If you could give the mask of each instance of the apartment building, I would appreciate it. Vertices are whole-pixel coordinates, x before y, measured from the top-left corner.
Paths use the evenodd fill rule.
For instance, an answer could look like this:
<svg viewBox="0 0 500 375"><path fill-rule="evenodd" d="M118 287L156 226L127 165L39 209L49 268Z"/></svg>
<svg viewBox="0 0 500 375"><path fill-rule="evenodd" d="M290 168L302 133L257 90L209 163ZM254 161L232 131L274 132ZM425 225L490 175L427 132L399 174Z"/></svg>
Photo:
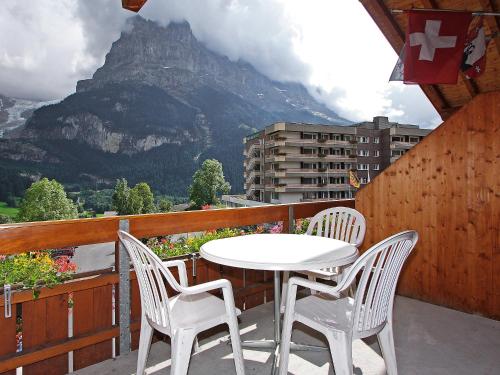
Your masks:
<svg viewBox="0 0 500 375"><path fill-rule="evenodd" d="M364 122L348 126L318 125L299 123L276 123L268 126L264 129L245 138L244 163L245 190L247 199L270 203L288 203L320 199L342 199L355 197L355 189L349 185L349 170L356 170L361 183L366 184L379 173L422 139L430 130L413 125L389 122L388 117L374 117L373 122Z"/></svg>

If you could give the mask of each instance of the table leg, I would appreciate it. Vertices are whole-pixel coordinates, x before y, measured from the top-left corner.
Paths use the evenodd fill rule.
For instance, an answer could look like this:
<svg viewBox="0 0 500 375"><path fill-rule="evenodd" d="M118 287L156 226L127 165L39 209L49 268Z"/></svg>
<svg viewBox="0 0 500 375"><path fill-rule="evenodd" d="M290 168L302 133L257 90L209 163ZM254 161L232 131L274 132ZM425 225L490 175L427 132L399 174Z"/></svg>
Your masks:
<svg viewBox="0 0 500 375"><path fill-rule="evenodd" d="M280 296L281 288L280 275L280 271L274 271L274 335L275 335L274 339L277 345L279 345L281 336L281 318L280 307L281 301Z"/></svg>

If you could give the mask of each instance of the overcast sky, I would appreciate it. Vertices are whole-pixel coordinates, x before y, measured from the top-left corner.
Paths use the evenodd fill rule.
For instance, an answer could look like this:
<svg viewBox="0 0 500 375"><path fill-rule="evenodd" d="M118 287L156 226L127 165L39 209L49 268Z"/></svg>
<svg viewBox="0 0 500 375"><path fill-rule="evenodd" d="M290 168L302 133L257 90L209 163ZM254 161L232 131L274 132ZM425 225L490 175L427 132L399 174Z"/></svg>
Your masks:
<svg viewBox="0 0 500 375"><path fill-rule="evenodd" d="M340 115L354 121L368 120L377 115L388 115L391 120L434 127L442 121L418 86L410 86L399 83L388 83L388 78L397 59L396 54L358 0L149 0L140 13L144 17L166 24L172 21L187 20L191 25L194 35L212 49L234 60L241 59L246 60L272 79L301 82L317 97ZM105 55L125 27L126 19L135 14L121 9L121 0L1 0L0 15L0 92L13 97L43 99L61 99L74 92L77 80L91 77L94 71L103 64Z"/></svg>

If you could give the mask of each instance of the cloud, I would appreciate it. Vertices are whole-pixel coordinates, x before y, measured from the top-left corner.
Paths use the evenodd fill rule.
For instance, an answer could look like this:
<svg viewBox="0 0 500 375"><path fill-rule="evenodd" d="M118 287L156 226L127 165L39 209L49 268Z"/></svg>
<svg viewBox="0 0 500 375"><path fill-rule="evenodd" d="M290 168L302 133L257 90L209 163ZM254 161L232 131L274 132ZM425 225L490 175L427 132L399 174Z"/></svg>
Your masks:
<svg viewBox="0 0 500 375"><path fill-rule="evenodd" d="M232 0L192 0L188 1L168 0L150 0L141 11L142 16L165 25L172 21L188 21L196 38L206 44L208 48L226 56L233 61L241 59L251 63L258 70L272 79L282 81L297 81L306 82L310 74L310 67L301 60L295 51L294 42L300 35L300 28L293 24L291 20L284 11L284 2L273 0L244 0L240 1Z"/></svg>
<svg viewBox="0 0 500 375"><path fill-rule="evenodd" d="M439 122L439 117L420 89L387 82L397 56L358 0L331 1L327 0L304 1L300 0L149 0L140 13L144 17L165 25L172 21L188 21L196 37L211 49L227 56L234 61L242 58L273 80L302 82L316 98L326 104L342 116L354 120L367 120L376 115L389 115L391 120L433 126ZM48 99L61 98L74 92L77 80L88 78L103 63L105 55L126 25L126 19L134 14L122 9L120 0L28 0L20 2L15 0L2 0L0 11L0 92L17 97Z"/></svg>

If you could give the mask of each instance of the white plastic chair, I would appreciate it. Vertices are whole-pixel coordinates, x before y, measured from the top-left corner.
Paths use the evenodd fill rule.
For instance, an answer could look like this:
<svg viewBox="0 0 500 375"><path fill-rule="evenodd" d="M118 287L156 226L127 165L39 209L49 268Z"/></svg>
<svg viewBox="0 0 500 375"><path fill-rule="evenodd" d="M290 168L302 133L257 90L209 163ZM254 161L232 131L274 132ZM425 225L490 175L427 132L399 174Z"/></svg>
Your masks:
<svg viewBox="0 0 500 375"><path fill-rule="evenodd" d="M392 323L393 303L398 278L405 261L418 240L418 234L414 231L405 231L390 237L375 245L368 250L350 267L344 273L342 278L336 287L292 276L289 281L280 352L280 375L287 375L292 326L294 321L298 321L324 334L328 340L336 375L352 375L352 341L377 334L379 342L389 375L397 375ZM301 286L321 292L296 301L297 286ZM347 290L358 274L361 274L354 298L340 294Z"/></svg>
<svg viewBox="0 0 500 375"><path fill-rule="evenodd" d="M141 300L142 315L137 370L138 375L143 375L150 347L152 335L155 329L171 337L171 375L187 375L193 344L198 333L224 323L228 323L237 375L244 375L244 365L238 326L237 315L242 314L235 306L231 283L224 279L217 280L194 286L188 287L185 263L178 260L163 262L148 247L131 235L123 231L119 231L118 235L121 242L128 251L134 267L139 285ZM218 298L206 292L222 288L223 300ZM178 268L180 284L179 284L168 268L174 266ZM165 280L178 294L169 298L165 284Z"/></svg>
<svg viewBox="0 0 500 375"><path fill-rule="evenodd" d="M313 235L331 238L347 242L358 248L363 242L366 230L366 221L363 215L358 211L354 209L346 207L334 207L322 211L316 214L311 220L306 231L306 235ZM318 279L337 281L341 271L338 267L325 269L308 271L296 271L299 273L307 275L310 281L315 281ZM284 313L284 302L286 298L287 289L287 285L289 277L289 272L284 272L283 277L282 296L281 309Z"/></svg>

